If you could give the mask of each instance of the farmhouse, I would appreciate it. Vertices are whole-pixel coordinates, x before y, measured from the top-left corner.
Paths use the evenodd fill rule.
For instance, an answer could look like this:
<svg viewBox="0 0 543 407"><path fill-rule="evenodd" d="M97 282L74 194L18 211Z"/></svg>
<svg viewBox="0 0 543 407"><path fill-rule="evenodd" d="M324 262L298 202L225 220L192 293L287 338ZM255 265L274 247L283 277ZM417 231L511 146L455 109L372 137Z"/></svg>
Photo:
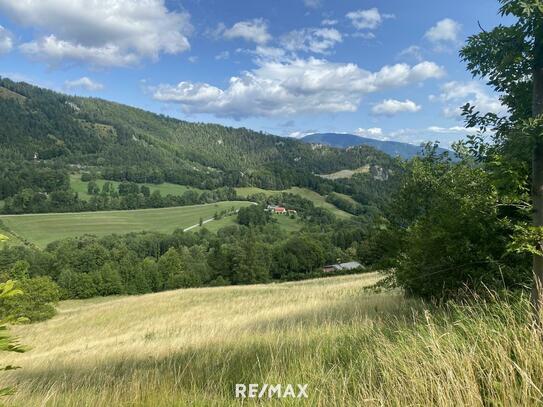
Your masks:
<svg viewBox="0 0 543 407"><path fill-rule="evenodd" d="M285 208L280 206L272 205L268 205L266 209L266 210L275 214L285 214L283 215L290 214L295 214L298 213L294 210L288 210Z"/></svg>
<svg viewBox="0 0 543 407"><path fill-rule="evenodd" d="M351 261L351 262L342 263L331 265L327 265L323 267L323 272L330 273L330 272L345 271L349 271L358 269L363 267L360 263L355 261Z"/></svg>

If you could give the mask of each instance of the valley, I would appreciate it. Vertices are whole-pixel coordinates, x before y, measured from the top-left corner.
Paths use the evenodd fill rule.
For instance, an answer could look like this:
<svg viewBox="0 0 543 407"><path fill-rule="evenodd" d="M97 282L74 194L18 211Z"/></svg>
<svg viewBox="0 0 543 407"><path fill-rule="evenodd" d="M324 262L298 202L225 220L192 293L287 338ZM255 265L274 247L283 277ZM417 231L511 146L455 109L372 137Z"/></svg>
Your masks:
<svg viewBox="0 0 543 407"><path fill-rule="evenodd" d="M0 1L0 58L11 78L0 76L0 405L68 407L300 406L379 407L414 406L543 406L543 208L543 6L539 0L500 0L495 8L484 2L378 2L380 7L314 0L269 2L265 8L255 2L98 1ZM300 389L299 398L281 398L281 389Z"/></svg>

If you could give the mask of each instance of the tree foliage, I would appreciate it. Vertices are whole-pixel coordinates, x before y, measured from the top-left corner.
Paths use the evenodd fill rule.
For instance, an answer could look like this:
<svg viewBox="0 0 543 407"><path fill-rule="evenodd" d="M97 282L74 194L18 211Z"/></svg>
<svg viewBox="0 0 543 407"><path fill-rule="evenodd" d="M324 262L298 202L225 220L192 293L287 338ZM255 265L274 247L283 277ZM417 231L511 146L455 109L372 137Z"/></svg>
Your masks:
<svg viewBox="0 0 543 407"><path fill-rule="evenodd" d="M22 353L26 351L26 348L20 344L17 340L10 335L6 324L13 321L13 317L9 315L3 314L0 317L0 352L13 352ZM23 292L15 287L16 283L14 280L9 280L3 283L0 283L0 301L5 301L23 294ZM1 388L0 386L0 396L11 395L14 389L7 387ZM0 366L0 371L5 371L17 369L19 367L12 365L7 365L5 366Z"/></svg>

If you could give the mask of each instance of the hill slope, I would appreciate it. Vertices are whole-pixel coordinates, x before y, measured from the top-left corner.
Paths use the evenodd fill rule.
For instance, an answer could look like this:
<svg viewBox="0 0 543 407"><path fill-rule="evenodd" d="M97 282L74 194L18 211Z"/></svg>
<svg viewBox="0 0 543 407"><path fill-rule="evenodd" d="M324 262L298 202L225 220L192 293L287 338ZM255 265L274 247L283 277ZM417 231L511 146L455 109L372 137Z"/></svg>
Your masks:
<svg viewBox="0 0 543 407"><path fill-rule="evenodd" d="M15 395L5 399L7 405L28 406L48 405L55 406L236 406L242 405L301 406L425 406L542 405L543 347L540 336L531 326L531 310L528 302L471 304L467 307L454 306L438 308L407 299L394 291L377 292L363 289L381 277L374 273L281 284L177 290L140 296L102 298L61 302L59 314L50 321L13 327L14 333L30 349L27 353L4 355L3 363L21 366L19 370L2 373L2 385L17 385ZM307 384L307 399L239 400L234 397L235 383Z"/></svg>
<svg viewBox="0 0 543 407"><path fill-rule="evenodd" d="M366 145L346 152L327 147L316 147L294 140L272 136L242 128L231 128L213 124L191 123L148 112L135 108L99 99L74 97L0 78L0 146L6 156L32 160L36 155L39 160L56 161L83 166L95 166L103 170L109 179L129 179L138 182L171 182L209 189L221 186L255 186L280 189L307 181L311 174L329 173L347 168L356 168L367 164L392 165L388 156Z"/></svg>
<svg viewBox="0 0 543 407"><path fill-rule="evenodd" d="M350 147L361 146L368 146L381 151L393 157L399 156L404 159L409 159L421 154L422 147L406 143L391 141L386 141L363 137L351 134L333 133L318 133L310 134L300 139L304 142L314 144L321 144L342 149ZM439 151L443 152L447 150L441 148Z"/></svg>

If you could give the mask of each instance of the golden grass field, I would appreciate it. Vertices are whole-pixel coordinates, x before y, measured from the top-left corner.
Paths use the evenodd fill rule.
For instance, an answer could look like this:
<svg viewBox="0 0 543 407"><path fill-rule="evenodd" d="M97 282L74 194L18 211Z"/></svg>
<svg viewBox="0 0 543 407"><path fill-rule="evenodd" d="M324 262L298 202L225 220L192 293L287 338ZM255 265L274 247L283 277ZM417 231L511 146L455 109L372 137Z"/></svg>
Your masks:
<svg viewBox="0 0 543 407"><path fill-rule="evenodd" d="M242 402L234 398L235 383L307 383L309 399L264 400L264 405L345 406L507 406L539 405L543 400L543 345L526 323L527 307L524 301L489 305L433 310L394 291L379 292L364 289L380 279L380 274L371 273L293 283L180 290L139 296L66 301L59 305L59 314L50 321L26 326L16 326L13 330L32 350L24 354L10 355L7 362L19 364L23 369L0 374L11 385L16 385L16 394L4 400L10 406L218 406L257 405L252 401Z"/></svg>

